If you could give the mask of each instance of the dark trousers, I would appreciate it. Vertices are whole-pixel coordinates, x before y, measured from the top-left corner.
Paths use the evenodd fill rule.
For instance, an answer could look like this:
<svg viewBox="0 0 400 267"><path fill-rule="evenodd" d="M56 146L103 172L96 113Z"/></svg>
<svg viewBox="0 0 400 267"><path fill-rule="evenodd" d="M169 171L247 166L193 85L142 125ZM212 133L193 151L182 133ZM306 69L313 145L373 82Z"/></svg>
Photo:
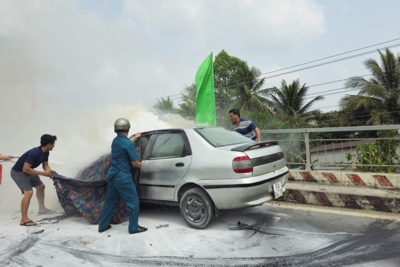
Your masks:
<svg viewBox="0 0 400 267"><path fill-rule="evenodd" d="M128 207L129 213L129 223L128 232L135 232L138 228L139 204L139 200L137 192L131 176L122 172L121 172L108 182L108 191L107 198L105 202L102 210L100 219L99 224L99 230L106 230L111 221L114 209L120 197L122 198Z"/></svg>

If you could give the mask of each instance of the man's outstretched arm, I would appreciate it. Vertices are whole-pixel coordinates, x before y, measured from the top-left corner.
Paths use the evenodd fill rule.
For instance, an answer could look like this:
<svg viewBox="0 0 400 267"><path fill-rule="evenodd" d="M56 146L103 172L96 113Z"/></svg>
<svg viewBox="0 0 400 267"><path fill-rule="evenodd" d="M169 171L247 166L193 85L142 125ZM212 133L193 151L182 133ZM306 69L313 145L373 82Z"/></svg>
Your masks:
<svg viewBox="0 0 400 267"><path fill-rule="evenodd" d="M261 135L260 131L258 127L256 127L255 130L257 141L258 142L262 141L261 140Z"/></svg>

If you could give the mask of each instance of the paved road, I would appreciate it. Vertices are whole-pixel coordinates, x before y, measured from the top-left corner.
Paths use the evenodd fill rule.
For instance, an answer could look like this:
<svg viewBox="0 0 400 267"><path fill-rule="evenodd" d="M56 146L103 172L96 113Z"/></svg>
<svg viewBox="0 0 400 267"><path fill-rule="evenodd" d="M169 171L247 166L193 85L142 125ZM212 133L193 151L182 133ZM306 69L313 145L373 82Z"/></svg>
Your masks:
<svg viewBox="0 0 400 267"><path fill-rule="evenodd" d="M400 221L349 215L345 213L322 212L269 205L224 212L206 230L195 230L188 227L180 216L178 208L147 207L142 208L140 220L141 224L149 227L149 231L143 234L135 235L127 235L127 223L115 225L108 231L101 234L97 233L97 226L88 224L83 218L75 217L65 219L58 222L54 220L47 220L39 227L30 228L18 226L18 213L2 215L0 222L0 266L86 266L212 266L307 266L311 267L356 266L379 267L384 266L395 267L400 266ZM238 221L251 225L254 229L230 230L229 227L236 225ZM168 227L156 228L160 224L168 224ZM45 232L38 234L31 234L41 229Z"/></svg>

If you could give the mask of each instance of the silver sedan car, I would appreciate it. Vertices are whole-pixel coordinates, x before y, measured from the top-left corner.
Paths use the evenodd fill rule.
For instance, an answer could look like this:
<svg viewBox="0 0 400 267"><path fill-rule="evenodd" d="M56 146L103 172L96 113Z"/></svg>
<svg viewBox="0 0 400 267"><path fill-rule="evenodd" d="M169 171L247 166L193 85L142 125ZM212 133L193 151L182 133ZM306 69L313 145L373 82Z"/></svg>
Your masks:
<svg viewBox="0 0 400 267"><path fill-rule="evenodd" d="M288 177L288 170L281 147L275 141L255 142L234 131L229 131L219 127L193 127L191 128L179 128L151 131L142 133L142 137L135 142L139 156L142 162L142 168L134 173L134 177L141 202L146 202L180 206L181 215L191 227L199 229L205 228L215 216L218 216L221 210L242 208L259 205L274 198L278 198L283 194Z"/></svg>

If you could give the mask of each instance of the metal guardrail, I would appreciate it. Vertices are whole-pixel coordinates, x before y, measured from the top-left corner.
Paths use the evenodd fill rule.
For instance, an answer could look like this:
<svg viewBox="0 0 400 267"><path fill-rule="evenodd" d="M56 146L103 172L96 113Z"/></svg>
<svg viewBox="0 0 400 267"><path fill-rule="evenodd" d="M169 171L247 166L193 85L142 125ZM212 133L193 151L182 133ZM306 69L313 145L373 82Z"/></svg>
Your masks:
<svg viewBox="0 0 400 267"><path fill-rule="evenodd" d="M399 139L393 138L366 138L332 139L310 139L310 133L337 132L352 132L371 131L394 130L400 131L400 125L381 125L377 126L364 126L342 127L318 128L287 129L265 130L261 130L262 140L277 140L284 151L287 164L291 169L320 170L356 170L362 167L387 167L400 168L399 162L393 162L388 165L383 164L377 165L369 164L367 165L348 160L348 155L356 156L356 146L371 143L376 143L380 144L379 140L395 140L399 141Z"/></svg>

